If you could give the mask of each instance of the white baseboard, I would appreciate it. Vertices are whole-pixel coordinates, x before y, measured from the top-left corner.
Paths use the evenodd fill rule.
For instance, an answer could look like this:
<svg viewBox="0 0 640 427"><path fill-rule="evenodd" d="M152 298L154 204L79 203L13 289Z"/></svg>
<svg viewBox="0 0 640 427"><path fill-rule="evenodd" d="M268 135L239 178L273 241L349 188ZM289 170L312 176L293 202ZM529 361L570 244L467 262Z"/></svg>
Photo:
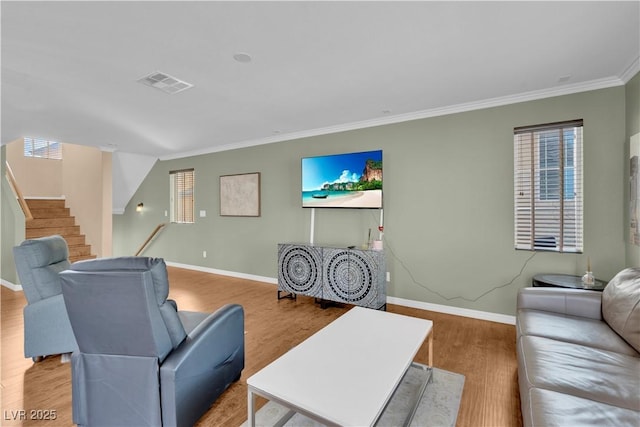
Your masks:
<svg viewBox="0 0 640 427"><path fill-rule="evenodd" d="M506 324L515 325L515 316L501 314L448 306L388 296L387 303L442 313L455 315ZM170 266L209 273L251 280L263 282L271 284L277 284L277 279L264 276L260 276L224 270L178 263L166 261L166 265Z"/></svg>
<svg viewBox="0 0 640 427"><path fill-rule="evenodd" d="M224 270L217 269L206 267L184 264L166 261L166 265L170 266L209 273L233 277L269 283L272 284L277 284L277 279L272 278L268 277L248 274Z"/></svg>
<svg viewBox="0 0 640 427"><path fill-rule="evenodd" d="M17 285L3 279L0 279L0 285L4 286L13 291L21 291L23 290L21 285Z"/></svg>
<svg viewBox="0 0 640 427"><path fill-rule="evenodd" d="M501 314L462 308L424 302L387 296L387 303L391 304L395 304L407 307L415 308L442 313L455 315L489 321L513 325L515 325L515 316Z"/></svg>
<svg viewBox="0 0 640 427"><path fill-rule="evenodd" d="M436 304L388 296L387 303L442 313L490 321L507 324L515 325L515 316L501 314ZM269 277L248 274L193 265L171 262L167 261L166 264L169 266L208 273L221 275L262 282L272 284L277 284L277 279ZM22 285L17 285L0 278L0 285L4 286L13 291L22 291Z"/></svg>

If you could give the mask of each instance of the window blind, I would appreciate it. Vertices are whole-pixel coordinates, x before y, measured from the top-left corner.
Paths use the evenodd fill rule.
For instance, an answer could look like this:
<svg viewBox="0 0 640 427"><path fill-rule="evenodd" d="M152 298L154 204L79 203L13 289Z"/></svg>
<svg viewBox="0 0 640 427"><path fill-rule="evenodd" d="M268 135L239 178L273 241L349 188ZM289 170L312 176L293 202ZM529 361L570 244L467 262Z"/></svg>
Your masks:
<svg viewBox="0 0 640 427"><path fill-rule="evenodd" d="M170 221L176 223L194 223L194 169L186 169L188 170L170 171L170 208L171 214Z"/></svg>
<svg viewBox="0 0 640 427"><path fill-rule="evenodd" d="M514 211L515 248L529 250L547 250L561 252L583 252L583 167L582 163L583 127L583 120L514 128Z"/></svg>
<svg viewBox="0 0 640 427"><path fill-rule="evenodd" d="M27 137L23 138L24 144L24 157L31 157L53 159L62 159L62 148L59 142L35 138Z"/></svg>

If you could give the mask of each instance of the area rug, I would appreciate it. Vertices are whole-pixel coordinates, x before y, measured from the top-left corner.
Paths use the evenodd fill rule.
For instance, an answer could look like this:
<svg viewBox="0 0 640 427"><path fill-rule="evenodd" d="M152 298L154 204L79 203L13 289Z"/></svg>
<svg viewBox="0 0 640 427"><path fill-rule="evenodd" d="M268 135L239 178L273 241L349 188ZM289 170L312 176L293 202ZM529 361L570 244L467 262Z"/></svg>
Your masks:
<svg viewBox="0 0 640 427"><path fill-rule="evenodd" d="M434 367L431 383L429 383L410 426L429 427L436 427L455 426L465 379L463 375L439 369ZM410 404L414 401L411 397L416 395L423 373L418 369L410 368L407 374L377 425L382 426L398 426L402 425ZM256 425L262 427L278 425L278 421L289 409L270 401L256 413ZM283 426L292 427L319 427L323 425L300 414L296 414ZM240 427L246 427L246 422Z"/></svg>

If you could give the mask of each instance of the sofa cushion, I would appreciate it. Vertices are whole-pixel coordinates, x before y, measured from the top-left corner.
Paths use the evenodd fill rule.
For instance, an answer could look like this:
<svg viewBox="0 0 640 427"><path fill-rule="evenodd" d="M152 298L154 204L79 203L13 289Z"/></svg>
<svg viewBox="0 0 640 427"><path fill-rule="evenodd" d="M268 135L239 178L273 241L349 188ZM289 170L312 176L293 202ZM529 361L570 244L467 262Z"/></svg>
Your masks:
<svg viewBox="0 0 640 427"><path fill-rule="evenodd" d="M526 414L523 413L523 425L528 426L632 426L637 427L640 419L640 412L570 395L543 389L532 389L529 396L530 411Z"/></svg>
<svg viewBox="0 0 640 427"><path fill-rule="evenodd" d="M518 336L525 335L533 335L602 349L630 355L640 357L639 353L609 327L605 321L536 310L519 310L516 324Z"/></svg>
<svg viewBox="0 0 640 427"><path fill-rule="evenodd" d="M603 291L602 302L602 309L603 317L610 327L614 330L639 352L640 350L640 268L628 268L618 273L608 284Z"/></svg>
<svg viewBox="0 0 640 427"><path fill-rule="evenodd" d="M551 312L599 320L602 320L601 306L602 298L602 292L590 290L580 290L565 288L543 287L528 287L519 289L517 299L517 308Z"/></svg>
<svg viewBox="0 0 640 427"><path fill-rule="evenodd" d="M640 407L640 396L637 391L640 383L640 358L585 346L534 336L522 336L518 343L518 355L520 362L520 381L527 381L527 388L542 388L576 396L611 405L638 411Z"/></svg>

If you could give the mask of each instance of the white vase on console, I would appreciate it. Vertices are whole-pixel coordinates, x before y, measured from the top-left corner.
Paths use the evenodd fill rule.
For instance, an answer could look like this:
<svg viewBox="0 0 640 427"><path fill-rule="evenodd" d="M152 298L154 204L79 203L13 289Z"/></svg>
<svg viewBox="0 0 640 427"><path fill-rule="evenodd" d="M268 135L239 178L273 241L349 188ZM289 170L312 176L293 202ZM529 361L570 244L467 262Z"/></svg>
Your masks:
<svg viewBox="0 0 640 427"><path fill-rule="evenodd" d="M595 277L592 271L586 271L582 278L582 282L585 288L590 288L594 287L595 283Z"/></svg>

